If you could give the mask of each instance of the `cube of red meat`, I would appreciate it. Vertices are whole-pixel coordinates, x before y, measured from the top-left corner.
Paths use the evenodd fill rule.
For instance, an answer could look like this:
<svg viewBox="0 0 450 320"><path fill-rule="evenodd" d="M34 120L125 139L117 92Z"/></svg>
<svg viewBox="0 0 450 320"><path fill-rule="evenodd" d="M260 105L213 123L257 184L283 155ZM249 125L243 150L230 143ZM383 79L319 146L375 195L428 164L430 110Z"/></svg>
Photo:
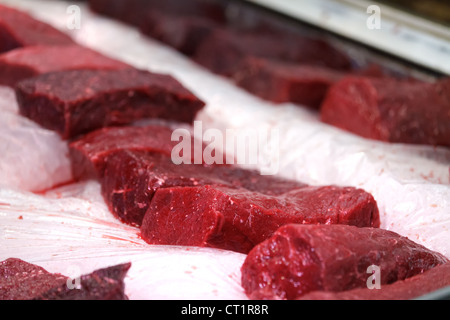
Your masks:
<svg viewBox="0 0 450 320"><path fill-rule="evenodd" d="M150 125L152 126L134 127L127 126L123 127L112 127L100 129L90 133L69 144L73 175L76 180L99 178L103 178L104 171L108 157L122 150L132 150L159 153L170 157L173 149L179 142L171 142L171 136L174 130L168 126L162 125Z"/></svg>
<svg viewBox="0 0 450 320"><path fill-rule="evenodd" d="M404 280L397 281L392 284L383 286L379 289L373 289L363 288L340 292L333 292L315 291L300 297L299 300L403 300L418 299L450 286L450 263L435 267L423 273Z"/></svg>
<svg viewBox="0 0 450 320"><path fill-rule="evenodd" d="M126 300L128 299L124 292L125 288L124 279L131 265L130 263L115 266L103 269L97 270L90 274L86 275L80 277L80 288L74 289L68 288L68 281L72 281L68 277L58 274L52 274L38 266L13 257L4 261L0 262L0 300Z"/></svg>
<svg viewBox="0 0 450 320"><path fill-rule="evenodd" d="M248 190L270 195L282 194L289 191L302 188L307 185L294 181L270 176L262 176L257 171L241 169L230 165L217 165L213 166L199 165L175 165L166 154L133 150L118 151L108 157L105 167L104 174L101 180L103 196L111 212L120 220L131 225L140 226L155 194L159 189L183 186L202 186L206 185L223 186Z"/></svg>
<svg viewBox="0 0 450 320"><path fill-rule="evenodd" d="M128 124L138 120L149 118L155 118L178 121L184 123L192 123L198 112L206 105L171 76L133 69L124 70L85 70L65 71L45 74L19 82L16 87L16 92L21 113L46 128L57 132L65 139L69 139L103 127Z"/></svg>
<svg viewBox="0 0 450 320"><path fill-rule="evenodd" d="M367 288L367 282L371 274L367 273L369 267L377 266L380 271L378 280L382 286L409 278L448 262L445 257L393 232L375 228L361 228L343 225L308 225L291 224L282 227L270 238L254 248L248 255L242 267L242 284L248 296L253 299L296 299L310 292L317 291L340 292L357 288Z"/></svg>
<svg viewBox="0 0 450 320"><path fill-rule="evenodd" d="M378 79L362 77L348 77L343 79L330 88L329 92L322 106L321 118L324 122L366 138L395 143L422 144L438 146L450 146L450 83L448 79L439 81L435 83L425 83L417 81L401 81L390 79Z"/></svg>
<svg viewBox="0 0 450 320"><path fill-rule="evenodd" d="M74 43L70 36L58 30L50 25L40 21L32 17L26 13L6 6L0 5L0 53L1 53L21 47L40 45L69 45Z"/></svg>
<svg viewBox="0 0 450 320"><path fill-rule="evenodd" d="M379 226L379 217L376 203L372 196L362 190L351 188L343 188L330 186L324 187L305 187L276 195L268 195L243 189L233 189L217 185L212 186L167 188L158 190L155 194L141 226L141 237L150 244L211 247L247 253L255 246L273 235L276 230L284 225L293 223L306 224L346 224L358 226Z"/></svg>
<svg viewBox="0 0 450 320"><path fill-rule="evenodd" d="M35 46L19 48L0 55L0 85L4 85L12 87L22 80L36 76L41 74L59 71L87 69L94 70L116 70L130 68L132 67L120 61L105 56L90 49L77 45L69 45L65 46Z"/></svg>
<svg viewBox="0 0 450 320"><path fill-rule="evenodd" d="M233 74L233 78L238 86L243 88L261 98L277 103L291 102L317 109L320 107L328 91L329 87L341 79L345 75L335 70L307 65L299 65L279 62L265 59L249 58L244 61L237 72Z"/></svg>

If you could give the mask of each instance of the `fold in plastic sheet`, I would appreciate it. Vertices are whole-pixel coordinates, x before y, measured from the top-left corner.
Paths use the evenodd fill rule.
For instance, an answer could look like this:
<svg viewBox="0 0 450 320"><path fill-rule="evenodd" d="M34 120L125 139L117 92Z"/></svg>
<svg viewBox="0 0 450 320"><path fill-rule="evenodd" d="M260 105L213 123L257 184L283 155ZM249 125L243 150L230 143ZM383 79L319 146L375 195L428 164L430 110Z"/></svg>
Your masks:
<svg viewBox="0 0 450 320"><path fill-rule="evenodd" d="M0 193L0 220L2 224L0 242L0 261L13 256L38 265L53 273L59 273L74 278L101 268L131 261L132 266L125 280L126 293L130 299L226 299L246 299L240 284L240 267L245 259L245 255L221 250L179 247L150 246L139 238L138 230L120 223L110 215L99 194L100 187L95 181L63 187L49 192L44 195L38 195L2 189Z"/></svg>
<svg viewBox="0 0 450 320"><path fill-rule="evenodd" d="M80 4L82 16L80 30L67 30L67 8L75 2L4 0L0 3L14 5L72 34L78 42L143 69L172 74L207 103L207 107L197 116L204 129L217 128L224 132L229 129L277 130L277 140L266 142L277 147L261 154L265 161L274 160L278 165L280 175L314 185L326 185L331 184L360 187L373 194L379 205L383 228L397 232L450 258L450 149L384 143L363 139L321 123L315 113L292 104L275 105L261 100L237 88L226 79L211 74L171 49L140 35L137 30L91 13L84 5ZM67 146L56 134L43 129L18 115L12 89L0 88L0 149L0 259L15 257L49 268L49 271L65 273L70 266L77 266L84 273L119 262L130 261L134 263L129 273L127 290L131 298L186 298L190 299L219 298L245 299L240 284L240 267L245 257L239 254L207 249L156 247L147 245L138 237L138 230L122 225L110 215L100 195L99 187L95 182L71 185L44 193L34 194L29 192L45 190L71 180Z"/></svg>

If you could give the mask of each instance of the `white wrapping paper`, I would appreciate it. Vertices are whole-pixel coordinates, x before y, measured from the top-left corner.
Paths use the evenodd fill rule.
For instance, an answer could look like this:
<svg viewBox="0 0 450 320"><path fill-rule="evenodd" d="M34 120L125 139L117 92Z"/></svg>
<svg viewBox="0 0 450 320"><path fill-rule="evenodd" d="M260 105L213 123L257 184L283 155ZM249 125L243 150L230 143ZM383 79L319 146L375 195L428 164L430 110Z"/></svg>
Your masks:
<svg viewBox="0 0 450 320"><path fill-rule="evenodd" d="M216 76L196 65L173 50L140 35L137 30L91 13L84 5L73 2L1 0L0 3L18 7L72 34L78 42L143 69L172 74L208 104L196 119L202 122L203 128L236 129L275 130L279 133L276 142L277 150L260 154L265 161L278 160L279 175L314 185L338 185L360 187L373 194L378 203L381 214L382 228L392 230L450 258L450 149L384 143L363 139L321 123L315 113L291 104L275 105L263 101L237 88L226 79ZM51 271L75 276L117 263L130 261L133 265L126 280L127 292L132 299L246 299L240 284L240 269L246 255L208 249L161 247L149 246L140 239L137 229L123 225L112 217L101 198L99 185L95 182L68 185L45 192L32 193L70 182L71 176L66 144L55 134L18 115L14 92L8 88L0 88L0 261L12 257L20 258L39 265ZM80 5L82 15L80 30L68 30L66 26L70 18L66 10L72 4Z"/></svg>

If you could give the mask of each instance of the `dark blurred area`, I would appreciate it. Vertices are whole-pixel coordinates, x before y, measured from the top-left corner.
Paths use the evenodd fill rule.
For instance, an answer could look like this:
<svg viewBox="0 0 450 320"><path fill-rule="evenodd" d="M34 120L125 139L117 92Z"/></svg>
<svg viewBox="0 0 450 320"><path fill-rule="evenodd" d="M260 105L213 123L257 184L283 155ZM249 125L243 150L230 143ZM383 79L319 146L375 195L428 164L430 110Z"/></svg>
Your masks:
<svg viewBox="0 0 450 320"><path fill-rule="evenodd" d="M409 13L417 15L432 21L450 26L450 0L379 0L379 2L384 3L393 7Z"/></svg>
<svg viewBox="0 0 450 320"><path fill-rule="evenodd" d="M400 78L409 78L434 79L442 76L441 72L435 72L377 50L377 48L367 47L358 42L340 36L330 30L326 30L258 5L250 1L239 0L88 0L90 8L95 12L139 28L143 34L175 49L214 72L229 77L249 62L249 56L298 65L309 65L341 71L369 74L373 76L394 76ZM390 3L409 1L385 0ZM450 0L438 3L450 3Z"/></svg>

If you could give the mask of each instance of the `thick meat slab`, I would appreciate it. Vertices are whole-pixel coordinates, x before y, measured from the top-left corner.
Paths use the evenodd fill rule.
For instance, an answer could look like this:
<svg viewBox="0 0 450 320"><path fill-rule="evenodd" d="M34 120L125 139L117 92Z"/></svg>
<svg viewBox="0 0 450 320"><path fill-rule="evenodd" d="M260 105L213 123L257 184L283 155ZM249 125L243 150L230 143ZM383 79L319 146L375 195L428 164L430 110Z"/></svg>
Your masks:
<svg viewBox="0 0 450 320"><path fill-rule="evenodd" d="M367 138L396 143L425 144L439 146L450 146L450 80L446 79L435 83L423 83L416 81L400 81L385 79L377 79L362 77L347 77L331 87L329 93L322 106L321 119L327 123Z"/></svg>
<svg viewBox="0 0 450 320"><path fill-rule="evenodd" d="M125 264L99 270L96 271L91 274L80 277L79 281L80 287L71 289L67 285L70 280L68 277L58 274L52 274L40 267L15 258L10 258L0 263L0 300L126 300L127 297L124 292L124 278L132 264ZM72 284L76 284L75 280Z"/></svg>
<svg viewBox="0 0 450 320"><path fill-rule="evenodd" d="M373 265L380 268L380 285L386 285L415 276L435 267L447 263L447 259L441 255L415 243L408 239L390 231L374 228L360 228L342 225L304 225L292 224L281 227L271 238L252 249L242 267L242 284L248 296L253 299L295 299L310 292L319 291L339 292L359 288L366 288L368 279L371 275L367 273L368 268Z"/></svg>
<svg viewBox="0 0 450 320"><path fill-rule="evenodd" d="M75 180L93 179L99 179L103 178L107 160L110 156L115 154L120 151L142 151L146 153L152 153L165 155L167 157L171 157L173 152L188 163L195 163L196 159L203 155L205 144L200 149L196 146L198 140L195 139L186 125L173 122L169 124L162 121L151 125L135 126L111 127L100 129L85 135L78 139L70 143L69 147L72 166L73 176ZM184 150L176 149L179 142L176 134L172 142L172 137L175 130L180 128L187 130L188 135L181 137L185 140L190 139L191 148L189 153L183 154ZM225 163L225 157L222 162Z"/></svg>
<svg viewBox="0 0 450 320"><path fill-rule="evenodd" d="M266 194L281 194L288 191L305 187L305 185L294 181L268 176L262 176L256 171L246 170L226 165L209 166L203 165L174 165L170 157L163 154L127 150L123 150L113 154L109 157L105 167L104 176L101 180L103 197L114 215L125 223L140 226L155 193L159 189L175 187L188 187L210 185L217 185L254 191Z"/></svg>
<svg viewBox="0 0 450 320"><path fill-rule="evenodd" d="M191 123L205 104L184 87L173 77L134 69L108 71L102 70L80 70L49 73L22 81L15 87L21 113L44 127L58 132L63 138L68 139L103 127L128 124L134 121L146 118L156 118L172 120L184 123Z"/></svg>
<svg viewBox="0 0 450 320"><path fill-rule="evenodd" d="M162 125L151 125L153 126L137 127L126 126L122 127L110 127L97 130L86 135L70 143L70 155L71 159L73 176L77 180L96 178L102 178L104 173L107 159L109 156L121 150L139 150L164 154L170 157L173 149L178 142L172 142L171 138L173 131L170 127Z"/></svg>
<svg viewBox="0 0 450 320"><path fill-rule="evenodd" d="M248 32L235 32L231 30L219 29L211 33L203 42L199 47L193 58L197 62L213 72L226 76L231 76L238 71L243 60L250 57L264 58L299 64L307 64L317 66L327 67L340 70L350 70L351 64L348 57L323 40L288 34L284 35L279 35Z"/></svg>
<svg viewBox="0 0 450 320"><path fill-rule="evenodd" d="M74 43L71 37L49 25L33 18L29 15L18 10L10 8L6 6L0 5L0 53L15 49L15 48L38 45L69 45Z"/></svg>
<svg viewBox="0 0 450 320"><path fill-rule="evenodd" d="M438 266L421 274L412 277L405 280L398 281L392 284L383 286L379 290L375 289L366 289L368 288L357 289L341 292L324 292L318 291L307 294L301 297L300 300L407 300L420 298L431 293L450 286L450 263L446 263L446 264Z"/></svg>
<svg viewBox="0 0 450 320"><path fill-rule="evenodd" d="M0 55L0 85L14 87L16 83L22 80L46 73L69 70L89 69L94 70L113 70L131 68L131 66L103 55L87 48L77 45L69 45L65 46L35 46L19 48Z"/></svg>
<svg viewBox="0 0 450 320"><path fill-rule="evenodd" d="M144 218L141 229L141 237L150 244L177 245L211 247L247 253L256 245L270 237L281 226L292 223L307 224L347 224L359 226L379 226L379 217L375 201L371 196L363 191L352 188L324 187L306 187L294 190L278 195L267 195L242 189L232 189L220 186L206 186L202 187L160 189L155 193L149 209Z"/></svg>
<svg viewBox="0 0 450 320"><path fill-rule="evenodd" d="M322 102L325 97L329 87L338 81L343 77L343 73L331 69L306 65L298 65L279 62L265 59L249 58L244 61L237 72L232 76L237 85L258 96L264 99L278 103L292 102L317 109L321 106Z"/></svg>

